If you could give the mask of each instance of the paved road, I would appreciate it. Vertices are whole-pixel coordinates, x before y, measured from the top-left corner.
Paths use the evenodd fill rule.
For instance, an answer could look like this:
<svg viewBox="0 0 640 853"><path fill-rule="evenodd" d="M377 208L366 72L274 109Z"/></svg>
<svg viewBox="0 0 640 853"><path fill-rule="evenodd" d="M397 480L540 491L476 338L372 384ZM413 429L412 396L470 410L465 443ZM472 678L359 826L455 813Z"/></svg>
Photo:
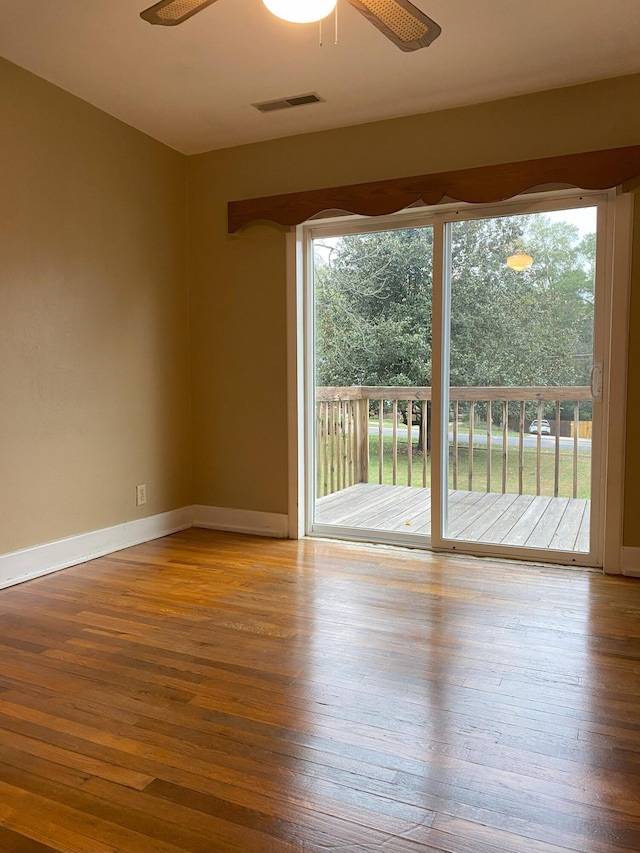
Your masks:
<svg viewBox="0 0 640 853"><path fill-rule="evenodd" d="M555 446L555 436L541 436L541 448L553 450ZM591 439L582 438L578 440L578 451L590 453L592 448ZM474 433L473 440L473 446L486 446L487 442L486 432ZM560 450L573 450L574 440L570 437L560 437ZM535 448L537 444L537 435L525 434L523 443L525 447ZM458 431L458 445L468 445L469 439L468 432ZM502 435L492 435L492 448L502 448ZM515 436L508 436L507 442L509 447L519 447L519 438ZM399 424L397 432L399 438L406 439L407 431L405 424ZM378 426L369 426L369 432L371 436L378 436ZM412 438L417 439L419 435L419 428L415 425L412 429ZM393 430L389 427L383 427L384 436L393 436ZM453 433L449 432L449 441L453 443Z"/></svg>

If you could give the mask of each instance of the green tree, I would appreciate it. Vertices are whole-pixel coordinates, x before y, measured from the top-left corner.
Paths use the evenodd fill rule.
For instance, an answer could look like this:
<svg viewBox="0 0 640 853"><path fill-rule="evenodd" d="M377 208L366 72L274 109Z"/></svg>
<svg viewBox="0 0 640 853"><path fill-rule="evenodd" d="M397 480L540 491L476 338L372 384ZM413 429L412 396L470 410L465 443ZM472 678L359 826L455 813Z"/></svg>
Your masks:
<svg viewBox="0 0 640 853"><path fill-rule="evenodd" d="M452 238L451 305L451 385L563 385L582 384L588 379L593 351L593 242L586 238L580 242L577 227L563 222L553 222L542 214L454 223ZM505 263L505 257L523 248L535 259L527 271L510 270Z"/></svg>
<svg viewBox="0 0 640 853"><path fill-rule="evenodd" d="M580 239L578 229L570 223L555 221L542 213L460 221L451 226L451 276L450 381L452 386L587 384L592 362L595 234ZM317 246L316 281L317 385L431 385L431 355L433 230L426 227L345 236ZM524 249L535 259L532 267L522 273L507 268L506 257Z"/></svg>
<svg viewBox="0 0 640 853"><path fill-rule="evenodd" d="M316 249L324 255L324 260L316 264L316 380L319 385L428 385L431 381L431 317L433 234L431 227L346 236L334 247L320 246Z"/></svg>

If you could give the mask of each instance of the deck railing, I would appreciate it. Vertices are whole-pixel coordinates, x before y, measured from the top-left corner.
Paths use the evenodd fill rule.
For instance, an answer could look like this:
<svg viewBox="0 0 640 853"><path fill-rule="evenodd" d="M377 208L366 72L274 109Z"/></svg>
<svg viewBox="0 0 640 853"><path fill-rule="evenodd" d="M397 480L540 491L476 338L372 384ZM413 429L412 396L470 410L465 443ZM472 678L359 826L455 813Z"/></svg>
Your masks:
<svg viewBox="0 0 640 853"><path fill-rule="evenodd" d="M449 470L451 487L479 491L525 494L530 493L579 497L589 485L580 483L581 426L591 416L581 418L580 406L594 400L588 386L554 386L544 387L450 387ZM316 388L316 495L328 495L361 481L429 487L431 387L399 387L349 386ZM548 440L540 431L529 434L529 427L533 419L549 421L551 436ZM531 456L535 456L535 467L531 469Z"/></svg>

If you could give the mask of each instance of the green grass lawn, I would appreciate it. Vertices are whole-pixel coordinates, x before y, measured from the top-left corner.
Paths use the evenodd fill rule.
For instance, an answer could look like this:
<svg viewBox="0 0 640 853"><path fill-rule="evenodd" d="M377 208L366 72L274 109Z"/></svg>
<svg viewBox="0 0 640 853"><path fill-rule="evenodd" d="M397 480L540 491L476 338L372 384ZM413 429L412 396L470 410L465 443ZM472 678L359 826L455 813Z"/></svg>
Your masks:
<svg viewBox="0 0 640 853"><path fill-rule="evenodd" d="M559 497L573 497L573 450L560 451L559 486ZM473 447L473 491L486 491L487 475L487 447ZM540 456L541 464L541 494L554 496L554 449L543 449ZM536 494L536 467L537 451L534 447L524 449L523 494ZM578 498L590 498L591 453L579 453L578 458ZM518 447L509 447L507 459L507 492L517 494L519 490L518 465ZM397 485L407 485L407 448L406 435L398 428L398 462ZM491 492L502 492L502 448L491 450ZM468 446L458 448L458 475L457 488L468 491ZM392 436L385 436L383 456L383 483L393 485L392 458ZM379 466L378 437L370 435L369 482L377 483ZM415 442L412 457L412 486L422 486L423 457L415 451ZM452 448L450 448L449 463L449 487L453 488L453 471ZM430 481L431 457L427 457L427 486Z"/></svg>
<svg viewBox="0 0 640 853"><path fill-rule="evenodd" d="M474 435L486 435L486 421L480 421L476 419L474 423ZM458 421L458 432L464 434L468 434L469 428L469 422L467 417ZM407 431L407 425L401 421L397 422L397 433L399 438L402 435L406 437ZM492 436L502 437L503 433L502 427L493 425L491 429ZM383 428L388 429L393 429L393 420L386 417L383 421ZM377 430L379 422L377 418L370 418L369 423L371 428ZM519 437L519 430L508 429L507 432L508 437ZM453 422L449 422L449 433L453 434ZM417 430L417 425L414 423L413 429ZM415 431L414 433L414 443L415 441Z"/></svg>

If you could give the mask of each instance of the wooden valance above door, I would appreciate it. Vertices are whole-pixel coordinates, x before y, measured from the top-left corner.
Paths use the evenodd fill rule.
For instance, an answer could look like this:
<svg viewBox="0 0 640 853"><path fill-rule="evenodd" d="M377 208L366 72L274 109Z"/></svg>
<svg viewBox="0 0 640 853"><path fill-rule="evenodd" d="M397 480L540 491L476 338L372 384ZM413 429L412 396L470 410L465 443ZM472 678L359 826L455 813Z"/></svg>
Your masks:
<svg viewBox="0 0 640 853"><path fill-rule="evenodd" d="M536 187L548 185L568 185L587 190L602 190L621 185L640 175L640 145L489 166L314 190L228 202L228 231L233 234L248 224L265 221L284 226L297 225L324 211L335 211L372 216L390 214L421 201L427 205L437 204L444 198L462 202L485 203L504 200Z"/></svg>

